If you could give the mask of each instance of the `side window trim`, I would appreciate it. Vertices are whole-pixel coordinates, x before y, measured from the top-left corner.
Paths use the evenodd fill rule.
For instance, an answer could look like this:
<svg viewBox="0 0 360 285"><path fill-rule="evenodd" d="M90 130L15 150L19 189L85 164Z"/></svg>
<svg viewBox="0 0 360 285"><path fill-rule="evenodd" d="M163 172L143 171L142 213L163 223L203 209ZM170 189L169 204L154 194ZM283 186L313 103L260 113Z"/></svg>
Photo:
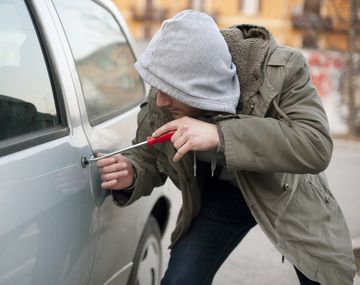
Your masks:
<svg viewBox="0 0 360 285"><path fill-rule="evenodd" d="M44 59L48 69L50 81L52 86L55 101L56 105L56 110L59 116L60 124L62 127L67 128L68 124L67 119L65 108L65 104L63 98L62 89L59 81L59 77L56 69L53 63L52 56L49 51L49 45L45 35L43 27L39 19L39 15L34 7L29 1L25 1L27 5L30 16L34 24L42 51L44 55Z"/></svg>
<svg viewBox="0 0 360 285"><path fill-rule="evenodd" d="M115 111L109 112L103 115L98 115L97 117L89 119L90 125L94 127L95 126L114 118L117 116L122 114L128 111L137 106L142 102L143 102L144 98L142 98L138 100L133 102L130 104L126 105L126 106Z"/></svg>
<svg viewBox="0 0 360 285"><path fill-rule="evenodd" d="M69 128L55 127L52 128L41 130L11 138L0 142L0 157L6 155L23 150L57 139L67 136L69 133Z"/></svg>
<svg viewBox="0 0 360 285"><path fill-rule="evenodd" d="M102 2L97 0L92 0L96 3L102 7L106 10L111 14L113 18L116 22L127 43L132 54L133 58L137 60L137 57L135 53L133 48L133 44L129 37L128 38L128 33L124 30L123 25L108 7L105 6ZM141 79L143 87L144 87L144 91L146 90L144 81ZM142 101L145 97L146 96L144 96L138 103Z"/></svg>
<svg viewBox="0 0 360 285"><path fill-rule="evenodd" d="M125 107L113 112L111 112L93 119L90 122L90 118L89 120L91 125L95 126L113 118L118 115L125 113L125 112L130 110L143 102L145 98L146 90L145 84L141 77L140 79L143 87L144 92L144 96L138 100L133 102ZM128 34L124 31L122 23L119 22L117 17L113 14L114 13L100 1L96 0L93 0L94 2L106 10L110 14L117 24L121 32L122 33L134 59L137 60L137 57L133 49L132 43L128 37Z"/></svg>
<svg viewBox="0 0 360 285"><path fill-rule="evenodd" d="M71 43L68 37L66 29L62 21L61 16L56 6L55 0L51 0L53 6L59 19L60 24L65 37L72 56L71 59L73 66L74 64L76 74L75 77L76 80L79 84L80 89L79 90L81 99L86 109L81 108L81 112L83 113L83 118L87 120L91 127L95 127L95 126L112 119L130 110L139 105L143 102L146 97L146 93L147 89L144 81L140 76L141 85L143 90L143 94L140 98L129 103L125 106L102 115L98 115L94 118L90 118L87 108L87 104L81 80L81 76L79 72L75 57L73 52ZM105 5L102 1L94 0L89 0L102 8L108 13L109 13L119 29L124 38L134 60L137 60L137 58L133 48L132 43L127 32L123 29L123 23L120 22L118 18L111 9ZM71 75L74 77L74 74Z"/></svg>
<svg viewBox="0 0 360 285"><path fill-rule="evenodd" d="M59 126L43 129L0 141L0 157L6 155L32 147L47 142L63 137L67 136L70 132L67 122L67 118L65 108L62 92L58 78L59 78L52 61L51 56L48 50L48 43L44 34L43 28L38 18L39 16L36 10L32 5L31 1L23 0L27 8L36 32L42 52L44 56L44 60L48 70L50 82L52 86L56 109L60 123Z"/></svg>

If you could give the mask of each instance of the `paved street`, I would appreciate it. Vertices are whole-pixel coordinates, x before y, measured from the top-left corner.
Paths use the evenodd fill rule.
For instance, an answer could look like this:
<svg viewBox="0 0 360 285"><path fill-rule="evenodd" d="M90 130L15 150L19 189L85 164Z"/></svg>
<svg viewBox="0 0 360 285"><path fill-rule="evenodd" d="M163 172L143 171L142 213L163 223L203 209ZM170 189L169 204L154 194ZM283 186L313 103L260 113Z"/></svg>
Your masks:
<svg viewBox="0 0 360 285"><path fill-rule="evenodd" d="M213 283L215 285L266 285L270 284L283 285L294 285L298 284L297 278L292 266L288 262L282 263L281 256L275 249L267 239L258 226L257 226L245 237L243 241L226 261L220 269ZM360 204L360 142L350 142L342 140L336 140L333 158L327 171L327 175L333 192L338 201L341 205L349 226L354 245L360 247L360 225L358 217L358 208ZM360 285L358 276L354 285ZM179 198L178 193L175 194Z"/></svg>

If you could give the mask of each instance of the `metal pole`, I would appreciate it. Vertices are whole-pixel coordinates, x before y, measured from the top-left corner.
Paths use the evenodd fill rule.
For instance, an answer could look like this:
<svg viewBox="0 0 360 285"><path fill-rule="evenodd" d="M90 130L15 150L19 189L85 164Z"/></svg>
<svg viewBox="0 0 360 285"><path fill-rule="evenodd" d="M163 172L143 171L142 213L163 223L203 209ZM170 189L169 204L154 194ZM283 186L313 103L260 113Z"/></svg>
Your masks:
<svg viewBox="0 0 360 285"><path fill-rule="evenodd" d="M349 33L348 42L349 48L348 71L348 112L349 110L348 119L348 126L350 135L355 135L356 130L354 125L355 121L355 91L353 83L355 78L354 77L354 67L355 59L354 54L355 50L356 28L357 8L358 0L351 0L350 11L350 18Z"/></svg>

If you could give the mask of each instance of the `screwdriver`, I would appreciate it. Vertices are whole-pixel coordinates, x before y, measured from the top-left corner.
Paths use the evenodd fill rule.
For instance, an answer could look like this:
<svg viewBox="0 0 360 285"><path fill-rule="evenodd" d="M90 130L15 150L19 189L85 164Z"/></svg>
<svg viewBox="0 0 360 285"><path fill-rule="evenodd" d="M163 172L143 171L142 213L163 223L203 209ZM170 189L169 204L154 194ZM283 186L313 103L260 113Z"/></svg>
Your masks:
<svg viewBox="0 0 360 285"><path fill-rule="evenodd" d="M135 148L145 145L149 146L147 147L151 147L155 144L164 142L169 141L175 132L176 131L171 131L157 137L147 137L147 140L142 142L123 149L112 152L102 156L98 157L91 156L89 160L91 161L95 161L106 158L125 151Z"/></svg>

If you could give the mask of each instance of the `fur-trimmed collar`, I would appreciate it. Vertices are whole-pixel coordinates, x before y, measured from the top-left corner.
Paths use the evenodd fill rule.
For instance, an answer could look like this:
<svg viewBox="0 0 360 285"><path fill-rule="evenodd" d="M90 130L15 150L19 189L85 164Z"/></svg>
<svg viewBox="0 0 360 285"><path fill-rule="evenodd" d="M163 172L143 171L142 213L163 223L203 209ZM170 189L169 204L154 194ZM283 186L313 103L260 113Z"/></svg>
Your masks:
<svg viewBox="0 0 360 285"><path fill-rule="evenodd" d="M229 50L232 56L232 60L237 68L237 73L240 83L241 97L240 102L246 101L258 91L263 82L263 64L268 53L270 45L270 41L271 35L269 31L263 27L247 25L239 25L237 26L233 26L227 29L221 30L221 32L229 48Z"/></svg>

